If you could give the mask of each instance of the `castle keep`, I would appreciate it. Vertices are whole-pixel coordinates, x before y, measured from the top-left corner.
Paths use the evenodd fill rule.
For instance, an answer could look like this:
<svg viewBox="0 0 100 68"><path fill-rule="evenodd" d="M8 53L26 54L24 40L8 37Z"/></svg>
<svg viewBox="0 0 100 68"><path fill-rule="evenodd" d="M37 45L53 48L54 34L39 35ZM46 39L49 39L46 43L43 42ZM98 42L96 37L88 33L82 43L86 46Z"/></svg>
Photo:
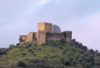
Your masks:
<svg viewBox="0 0 100 68"><path fill-rule="evenodd" d="M67 43L71 43L72 36L72 32L70 31L66 31L59 33L52 33L52 23L42 22L40 23L38 23L38 28L37 32L31 32L27 35L20 35L19 38L19 43L23 43L32 42L45 43L47 42L45 41L52 41L50 40L57 41L61 41L59 40L64 39Z"/></svg>

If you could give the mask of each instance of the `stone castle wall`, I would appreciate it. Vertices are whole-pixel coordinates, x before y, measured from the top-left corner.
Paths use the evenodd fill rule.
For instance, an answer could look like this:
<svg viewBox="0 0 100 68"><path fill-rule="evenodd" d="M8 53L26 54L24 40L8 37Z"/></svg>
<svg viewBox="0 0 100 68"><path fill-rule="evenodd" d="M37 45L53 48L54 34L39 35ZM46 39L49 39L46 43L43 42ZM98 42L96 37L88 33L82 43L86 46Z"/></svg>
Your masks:
<svg viewBox="0 0 100 68"><path fill-rule="evenodd" d="M27 35L20 35L19 38L19 43L25 42L26 38L27 40Z"/></svg>
<svg viewBox="0 0 100 68"><path fill-rule="evenodd" d="M46 32L42 31L39 31L38 34L38 42L41 43L45 43L46 41Z"/></svg>
<svg viewBox="0 0 100 68"><path fill-rule="evenodd" d="M37 29L38 33L40 31L44 31L45 29L45 23L38 23L38 29L37 27L38 31Z"/></svg>
<svg viewBox="0 0 100 68"><path fill-rule="evenodd" d="M34 37L33 38L34 33L32 32L30 32L27 37L26 42L30 42L33 41Z"/></svg>
<svg viewBox="0 0 100 68"><path fill-rule="evenodd" d="M45 32L52 32L52 23L46 23L45 26Z"/></svg>
<svg viewBox="0 0 100 68"><path fill-rule="evenodd" d="M67 38L66 36L66 41L67 43L71 43L72 37L72 31L65 31Z"/></svg>
<svg viewBox="0 0 100 68"><path fill-rule="evenodd" d="M59 40L64 39L64 33L46 33L46 40L49 41L53 40L54 41L61 41Z"/></svg>
<svg viewBox="0 0 100 68"><path fill-rule="evenodd" d="M66 40L67 43L70 43L71 41L72 36L71 35L72 32L70 31L64 31L66 32L58 33L46 33L46 41L52 41L50 40L56 41L60 41L62 39Z"/></svg>
<svg viewBox="0 0 100 68"><path fill-rule="evenodd" d="M37 41L37 32L34 32L33 39L33 41Z"/></svg>
<svg viewBox="0 0 100 68"><path fill-rule="evenodd" d="M31 32L27 35L21 35L20 34L19 39L22 39L18 42L22 43L21 42L23 43L26 42L30 42L37 41L37 32Z"/></svg>
<svg viewBox="0 0 100 68"><path fill-rule="evenodd" d="M43 23L38 23L38 32L31 32L27 35L23 35L18 38L20 38L19 41L20 39L19 43L28 42L35 42L36 41L40 43L45 43L47 41L52 41L50 40L57 41L61 41L59 40L63 39L68 43L70 43L72 38L72 32L70 31L65 31L61 33L52 33L52 23L41 22Z"/></svg>

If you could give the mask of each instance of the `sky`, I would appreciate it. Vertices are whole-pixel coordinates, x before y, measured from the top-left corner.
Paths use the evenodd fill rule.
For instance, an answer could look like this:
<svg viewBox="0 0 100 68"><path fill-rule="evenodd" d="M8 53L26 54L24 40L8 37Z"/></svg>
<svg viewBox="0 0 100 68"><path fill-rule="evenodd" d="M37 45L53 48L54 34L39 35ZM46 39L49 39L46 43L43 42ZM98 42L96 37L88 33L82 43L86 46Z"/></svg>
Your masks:
<svg viewBox="0 0 100 68"><path fill-rule="evenodd" d="M15 44L19 42L19 35L26 35L30 32L37 32L37 26L38 22L49 22L57 25L60 26L60 27L62 31L66 31L67 30L72 31L72 38L76 39L77 41L82 43L82 44L86 46L90 49L92 49L96 50L96 49L100 51L100 0L0 0L0 48L5 48L9 47L10 44Z"/></svg>

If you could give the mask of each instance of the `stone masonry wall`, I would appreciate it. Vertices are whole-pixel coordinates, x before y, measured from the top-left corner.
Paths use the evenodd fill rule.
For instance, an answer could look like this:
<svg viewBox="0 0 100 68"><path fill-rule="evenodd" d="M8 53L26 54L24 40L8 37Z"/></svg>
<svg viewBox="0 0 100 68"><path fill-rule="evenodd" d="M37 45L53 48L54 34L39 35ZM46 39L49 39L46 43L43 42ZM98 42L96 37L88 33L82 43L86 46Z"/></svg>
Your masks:
<svg viewBox="0 0 100 68"><path fill-rule="evenodd" d="M34 32L34 36L33 34L34 38L34 39L32 40L37 41L37 32Z"/></svg>
<svg viewBox="0 0 100 68"><path fill-rule="evenodd" d="M52 32L52 23L45 23L45 32Z"/></svg>
<svg viewBox="0 0 100 68"><path fill-rule="evenodd" d="M49 41L53 40L54 41L60 41L60 40L65 38L64 35L64 33L46 33L46 40Z"/></svg>
<svg viewBox="0 0 100 68"><path fill-rule="evenodd" d="M34 37L33 36L34 33L32 32L30 32L27 37L26 43L27 42L32 42Z"/></svg>
<svg viewBox="0 0 100 68"><path fill-rule="evenodd" d="M42 31L39 31L38 34L38 42L41 43L45 43L46 41L46 33Z"/></svg>
<svg viewBox="0 0 100 68"><path fill-rule="evenodd" d="M27 35L20 35L19 38L20 39L19 43L24 42L26 41L27 37Z"/></svg>
<svg viewBox="0 0 100 68"><path fill-rule="evenodd" d="M65 31L66 35L67 35L66 39L67 43L71 43L72 36L72 32L70 31Z"/></svg>
<svg viewBox="0 0 100 68"><path fill-rule="evenodd" d="M70 31L64 31L66 32L58 33L46 33L46 41L52 41L50 40L56 41L60 41L61 39L65 39L67 43L71 43L72 36L72 32Z"/></svg>
<svg viewBox="0 0 100 68"><path fill-rule="evenodd" d="M38 23L38 31L44 31L45 29L45 23Z"/></svg>

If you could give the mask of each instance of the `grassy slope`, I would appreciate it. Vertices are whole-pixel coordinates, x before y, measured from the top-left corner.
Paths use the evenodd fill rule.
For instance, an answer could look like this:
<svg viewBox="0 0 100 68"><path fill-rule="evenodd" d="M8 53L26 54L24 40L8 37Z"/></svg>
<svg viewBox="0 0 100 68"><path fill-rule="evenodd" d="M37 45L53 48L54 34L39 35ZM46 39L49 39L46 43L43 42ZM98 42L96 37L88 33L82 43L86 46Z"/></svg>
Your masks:
<svg viewBox="0 0 100 68"><path fill-rule="evenodd" d="M61 59L63 56L64 60L69 60L69 57L67 56L69 53L69 52L68 48L72 47L68 44L66 43L63 44L59 42L56 42L56 45L58 46L54 47L50 45L53 45L49 42L48 41L48 45L42 46L36 46L35 43L32 43L30 47L27 48L28 45L29 47L29 44L21 45L20 45L16 47L15 47L9 51L8 51L6 55L4 55L1 57L0 58L0 65L5 67L9 67L10 68L12 65L12 68L16 68L15 67L19 61L23 61L28 65L30 66L30 68L31 68L31 66L31 65L35 65L30 62L29 61L33 59L37 60L35 59L42 60L42 59L47 62L43 63L46 65L55 66L62 66L66 67L66 66L62 64ZM84 66L82 66L80 62L77 61L77 64L75 65L71 63L71 66L67 66L70 68L70 67L73 68L77 67L82 68L84 68ZM76 55L80 52L77 51L81 49L76 47L75 48L75 52L74 52L72 57L75 58L74 54L75 55ZM66 54L62 54L62 53L65 49L67 51ZM26 53L26 55L22 55L22 53ZM29 50L32 49L32 50L30 53ZM96 56L95 60L97 58ZM60 48L61 47L63 48ZM33 52L35 53L32 53Z"/></svg>

